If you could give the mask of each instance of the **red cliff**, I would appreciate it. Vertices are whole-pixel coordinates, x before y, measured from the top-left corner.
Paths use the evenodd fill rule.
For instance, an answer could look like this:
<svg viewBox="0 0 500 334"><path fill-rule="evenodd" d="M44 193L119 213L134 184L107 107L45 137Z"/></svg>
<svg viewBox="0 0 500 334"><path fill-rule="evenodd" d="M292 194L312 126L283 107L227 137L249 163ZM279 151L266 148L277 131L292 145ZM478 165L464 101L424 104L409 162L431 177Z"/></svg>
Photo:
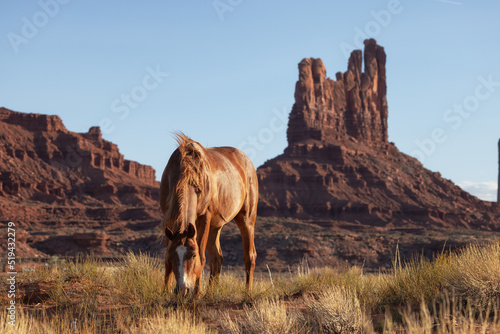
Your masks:
<svg viewBox="0 0 500 334"><path fill-rule="evenodd" d="M46 253L69 254L93 249L81 246L81 236L93 235L93 229L108 230L119 229L123 232L127 231L126 225L130 226L142 223L149 225L158 223L160 219L157 203L159 184L155 179L155 172L153 168L124 158L116 145L102 138L99 127L91 127L87 133L76 133L67 130L58 116L22 113L0 107L0 221L15 221L17 227L34 234L27 238L32 246ZM113 243L113 236L88 245L94 245L94 251L104 253L109 252L104 242Z"/></svg>

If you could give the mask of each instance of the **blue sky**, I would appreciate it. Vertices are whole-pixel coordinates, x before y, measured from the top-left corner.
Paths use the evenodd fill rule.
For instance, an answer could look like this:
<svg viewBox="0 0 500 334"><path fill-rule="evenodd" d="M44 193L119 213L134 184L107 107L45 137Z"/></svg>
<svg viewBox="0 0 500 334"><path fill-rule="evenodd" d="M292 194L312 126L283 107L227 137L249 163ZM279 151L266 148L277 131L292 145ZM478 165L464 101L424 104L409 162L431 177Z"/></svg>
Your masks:
<svg viewBox="0 0 500 334"><path fill-rule="evenodd" d="M298 76L297 65L303 57L318 57L323 59L330 77L348 67L346 55L366 37L373 37L385 48L387 55L389 122L389 138L401 151L418 157L426 167L441 174L483 199L495 200L498 171L497 143L500 136L500 45L498 41L500 4L492 1L404 0L375 1L289 0L264 1L260 0L137 1L55 0L27 1L3 0L0 5L0 105L19 111L60 115L69 131L84 132L92 126L101 124L104 138L116 143L125 157L155 167L158 178L176 145L171 133L179 129L206 146L228 145L243 148L257 166L281 153L286 145L286 121L293 102L294 87Z"/></svg>

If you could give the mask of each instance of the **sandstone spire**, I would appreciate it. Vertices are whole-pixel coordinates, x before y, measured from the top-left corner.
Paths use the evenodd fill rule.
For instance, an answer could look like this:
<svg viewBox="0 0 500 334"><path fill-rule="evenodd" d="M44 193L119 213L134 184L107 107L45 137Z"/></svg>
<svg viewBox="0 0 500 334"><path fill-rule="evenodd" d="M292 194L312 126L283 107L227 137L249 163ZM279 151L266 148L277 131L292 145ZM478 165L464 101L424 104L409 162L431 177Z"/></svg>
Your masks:
<svg viewBox="0 0 500 334"><path fill-rule="evenodd" d="M299 79L296 84L295 103L290 114L288 132L288 146L282 154L264 163L257 171L259 179L259 215L279 215L297 217L319 217L357 224L404 226L431 226L499 229L500 225L500 207L477 199L437 173L427 170L415 159L399 151L394 144L388 143L387 130L386 72L385 67L386 56L383 48L372 39L365 41L364 51L354 50L349 58L347 72L337 73L334 81L326 77L326 71L322 59L306 58L299 63Z"/></svg>
<svg viewBox="0 0 500 334"><path fill-rule="evenodd" d="M364 142L387 142L387 120L388 110L386 96L386 73L385 69L386 55L383 47L379 46L374 39L365 40L364 59L364 72L362 72L363 53L359 50L353 51L348 62L348 68L345 73L337 72L335 81L326 77L326 69L321 59L305 58L299 64L299 79L296 84L295 101L290 117L287 135L289 145L310 139L322 141L336 140L349 136Z"/></svg>

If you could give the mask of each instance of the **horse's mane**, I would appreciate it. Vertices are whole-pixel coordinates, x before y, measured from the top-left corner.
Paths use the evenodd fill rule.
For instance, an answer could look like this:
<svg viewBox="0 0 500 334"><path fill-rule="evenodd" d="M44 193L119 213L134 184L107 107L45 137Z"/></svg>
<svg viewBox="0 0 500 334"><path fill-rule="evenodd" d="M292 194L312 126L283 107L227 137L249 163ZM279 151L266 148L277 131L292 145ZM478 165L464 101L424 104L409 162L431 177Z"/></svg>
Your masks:
<svg viewBox="0 0 500 334"><path fill-rule="evenodd" d="M181 154L181 177L176 187L176 193L182 196L183 190L185 185L192 185L201 192L203 192L205 188L206 178L205 161L203 157L202 146L184 134L182 133L176 133L176 139L179 151Z"/></svg>
<svg viewBox="0 0 500 334"><path fill-rule="evenodd" d="M198 143L187 136L183 132L174 133L178 146L178 151L180 155L180 174L177 183L174 188L175 194L170 194L169 204L164 216L163 229L166 227L168 222L177 223L179 230L185 230L188 226L182 226L183 222L184 204L185 189L187 185L193 186L199 194L204 194L207 180L206 162L204 158L203 147Z"/></svg>

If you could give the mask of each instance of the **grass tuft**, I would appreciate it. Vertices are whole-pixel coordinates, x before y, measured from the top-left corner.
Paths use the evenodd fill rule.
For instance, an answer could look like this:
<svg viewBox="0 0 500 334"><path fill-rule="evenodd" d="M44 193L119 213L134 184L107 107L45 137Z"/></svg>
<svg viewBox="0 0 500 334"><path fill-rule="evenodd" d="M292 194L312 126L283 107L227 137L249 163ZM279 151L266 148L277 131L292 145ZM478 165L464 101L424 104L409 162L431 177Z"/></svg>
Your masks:
<svg viewBox="0 0 500 334"><path fill-rule="evenodd" d="M169 334L173 333L180 334L204 334L208 332L205 325L188 311L183 311L177 310L166 315L159 313L152 317L149 317L141 320L138 325L128 328L123 331L124 334L140 334L144 333L159 334Z"/></svg>
<svg viewBox="0 0 500 334"><path fill-rule="evenodd" d="M133 304L135 306L143 307L164 302L167 292L164 288L164 270L160 261L156 258L150 257L145 254L135 254L130 252L125 257L121 265L116 271L113 276L113 284L120 293L120 302Z"/></svg>
<svg viewBox="0 0 500 334"><path fill-rule="evenodd" d="M355 293L343 287L333 287L320 293L317 298L311 301L308 308L309 322L309 328L324 333L334 333L338 334L345 333L361 333L366 321L358 299Z"/></svg>
<svg viewBox="0 0 500 334"><path fill-rule="evenodd" d="M297 316L293 316L291 311L287 310L282 301L270 299L265 299L257 302L251 307L246 306L244 309L244 315L241 322L237 323L226 316L226 325L231 333L267 334L283 334L292 333L297 324L296 322Z"/></svg>
<svg viewBox="0 0 500 334"><path fill-rule="evenodd" d="M120 263L110 266L91 256L79 258L73 261L56 259L51 265L38 267L33 271L19 274L17 283L15 328L11 326L6 308L9 302L5 297L0 300L4 311L0 311L0 333L204 333L211 332L234 333L402 333L500 333L500 242L486 245L471 245L458 251L439 254L432 261L424 258L415 258L405 263L397 260L392 271L375 274L365 274L361 268L309 268L306 261L293 272L281 273L256 273L253 290L247 292L242 273L224 273L216 284L209 285L206 275L202 282L204 294L198 299L178 299L170 289L164 289L164 269L160 259L143 254L128 253ZM2 276L2 285L8 284Z"/></svg>

